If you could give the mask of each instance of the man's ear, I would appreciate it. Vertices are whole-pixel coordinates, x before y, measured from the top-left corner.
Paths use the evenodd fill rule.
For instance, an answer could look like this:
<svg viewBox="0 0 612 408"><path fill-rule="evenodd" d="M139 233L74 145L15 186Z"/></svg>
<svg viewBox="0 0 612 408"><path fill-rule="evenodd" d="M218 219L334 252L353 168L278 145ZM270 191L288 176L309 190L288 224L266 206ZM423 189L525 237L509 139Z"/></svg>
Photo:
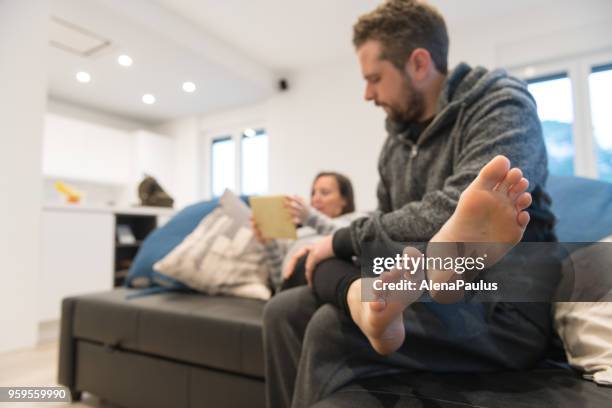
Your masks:
<svg viewBox="0 0 612 408"><path fill-rule="evenodd" d="M406 72L412 79L416 81L420 81L426 79L429 74L432 62L431 57L429 51L423 48L417 48L413 50L413 51L407 61L405 67Z"/></svg>

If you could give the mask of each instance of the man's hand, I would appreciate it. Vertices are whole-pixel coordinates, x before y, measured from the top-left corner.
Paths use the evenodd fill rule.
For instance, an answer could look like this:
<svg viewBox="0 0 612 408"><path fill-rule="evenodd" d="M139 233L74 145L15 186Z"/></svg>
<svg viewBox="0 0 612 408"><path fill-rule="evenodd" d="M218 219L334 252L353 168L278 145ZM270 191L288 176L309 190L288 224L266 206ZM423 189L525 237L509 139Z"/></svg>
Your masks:
<svg viewBox="0 0 612 408"><path fill-rule="evenodd" d="M298 250L291 258L287 263L285 267L282 272L282 276L283 280L287 280L294 272L297 263L299 259L310 251L312 246L307 246Z"/></svg>
<svg viewBox="0 0 612 408"><path fill-rule="evenodd" d="M306 278L309 286L312 287L313 272L316 266L321 262L326 259L333 257L334 255L332 243L333 235L329 235L324 238L313 245L310 251L306 260L305 268Z"/></svg>

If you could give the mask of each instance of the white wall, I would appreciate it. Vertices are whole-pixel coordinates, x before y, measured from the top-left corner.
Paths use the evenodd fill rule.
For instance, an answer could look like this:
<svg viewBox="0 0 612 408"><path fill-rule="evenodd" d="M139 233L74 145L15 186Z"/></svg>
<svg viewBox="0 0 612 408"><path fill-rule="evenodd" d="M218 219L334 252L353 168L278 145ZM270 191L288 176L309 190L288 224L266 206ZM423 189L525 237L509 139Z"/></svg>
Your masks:
<svg viewBox="0 0 612 408"><path fill-rule="evenodd" d="M43 145L43 175L51 177L66 177L86 181L94 181L102 183L125 184L131 181L131 166L136 154L133 141L134 137L130 133L117 129L59 115L48 113L45 117L45 131Z"/></svg>
<svg viewBox="0 0 612 408"><path fill-rule="evenodd" d="M150 126L142 122L129 118L125 118L114 114L103 112L97 109L93 109L62 100L50 95L47 101L47 112L56 115L106 127L124 131L133 131L142 129L151 130Z"/></svg>
<svg viewBox="0 0 612 408"><path fill-rule="evenodd" d="M316 173L323 170L339 171L350 177L354 185L357 208L362 210L373 209L376 205L374 192L378 177L376 165L379 151L386 136L383 125L384 113L363 101L363 86L357 64L351 63L324 67L294 75L289 92L279 95L269 102L266 121L268 125L270 153L270 189L272 193L296 193L308 197L312 181Z"/></svg>
<svg viewBox="0 0 612 408"><path fill-rule="evenodd" d="M42 191L41 160L42 132L46 98L46 67L48 8L48 1L0 1L0 189L2 196L0 203L0 256L2 260L0 271L0 351L34 345L37 337L37 306L36 293L39 268L40 208Z"/></svg>
<svg viewBox="0 0 612 408"><path fill-rule="evenodd" d="M156 128L155 130L160 133L171 136L174 140L174 161L175 165L174 174L174 186L172 190L173 196L175 203L174 207L178 209L195 202L200 199L200 191L199 187L200 179L199 140L199 133L197 117L190 117L167 123Z"/></svg>
<svg viewBox="0 0 612 408"><path fill-rule="evenodd" d="M612 48L612 2L608 0L556 0L547 2L535 2L534 7L496 18L467 21L455 25L449 24L451 66L460 61L466 61L472 65L483 65L489 67L502 67L511 68L523 65L553 61L560 58L575 57L583 54Z"/></svg>
<svg viewBox="0 0 612 408"><path fill-rule="evenodd" d="M132 163L133 171L130 176L135 188L145 175L152 176L157 180L164 190L171 194L176 189L175 184L175 180L176 158L174 152L177 147L174 138L151 132L142 130L134 131L132 136L135 148L135 162Z"/></svg>

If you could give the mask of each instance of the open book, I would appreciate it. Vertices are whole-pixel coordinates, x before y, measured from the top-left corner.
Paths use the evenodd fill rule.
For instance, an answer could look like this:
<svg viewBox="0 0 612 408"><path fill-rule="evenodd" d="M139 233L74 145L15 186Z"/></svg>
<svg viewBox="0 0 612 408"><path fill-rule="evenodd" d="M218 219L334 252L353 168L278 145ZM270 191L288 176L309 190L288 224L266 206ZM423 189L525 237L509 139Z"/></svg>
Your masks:
<svg viewBox="0 0 612 408"><path fill-rule="evenodd" d="M284 205L285 196L279 195L274 196L254 196L249 198L250 204L252 211L253 217L261 232L264 237L275 239L279 238L296 239L297 235L295 226L291 219L291 216L288 210Z"/></svg>

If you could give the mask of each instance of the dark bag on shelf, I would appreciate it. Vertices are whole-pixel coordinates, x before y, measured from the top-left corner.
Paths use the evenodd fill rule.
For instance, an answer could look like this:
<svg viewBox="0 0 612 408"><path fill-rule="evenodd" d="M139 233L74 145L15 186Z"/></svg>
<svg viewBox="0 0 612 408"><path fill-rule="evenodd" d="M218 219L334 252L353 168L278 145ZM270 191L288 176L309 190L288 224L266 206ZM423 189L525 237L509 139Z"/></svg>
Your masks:
<svg viewBox="0 0 612 408"><path fill-rule="evenodd" d="M150 176L146 176L139 185L138 190L139 197L141 201L141 205L145 206L168 207L172 207L173 205L174 199L168 195L154 178Z"/></svg>

